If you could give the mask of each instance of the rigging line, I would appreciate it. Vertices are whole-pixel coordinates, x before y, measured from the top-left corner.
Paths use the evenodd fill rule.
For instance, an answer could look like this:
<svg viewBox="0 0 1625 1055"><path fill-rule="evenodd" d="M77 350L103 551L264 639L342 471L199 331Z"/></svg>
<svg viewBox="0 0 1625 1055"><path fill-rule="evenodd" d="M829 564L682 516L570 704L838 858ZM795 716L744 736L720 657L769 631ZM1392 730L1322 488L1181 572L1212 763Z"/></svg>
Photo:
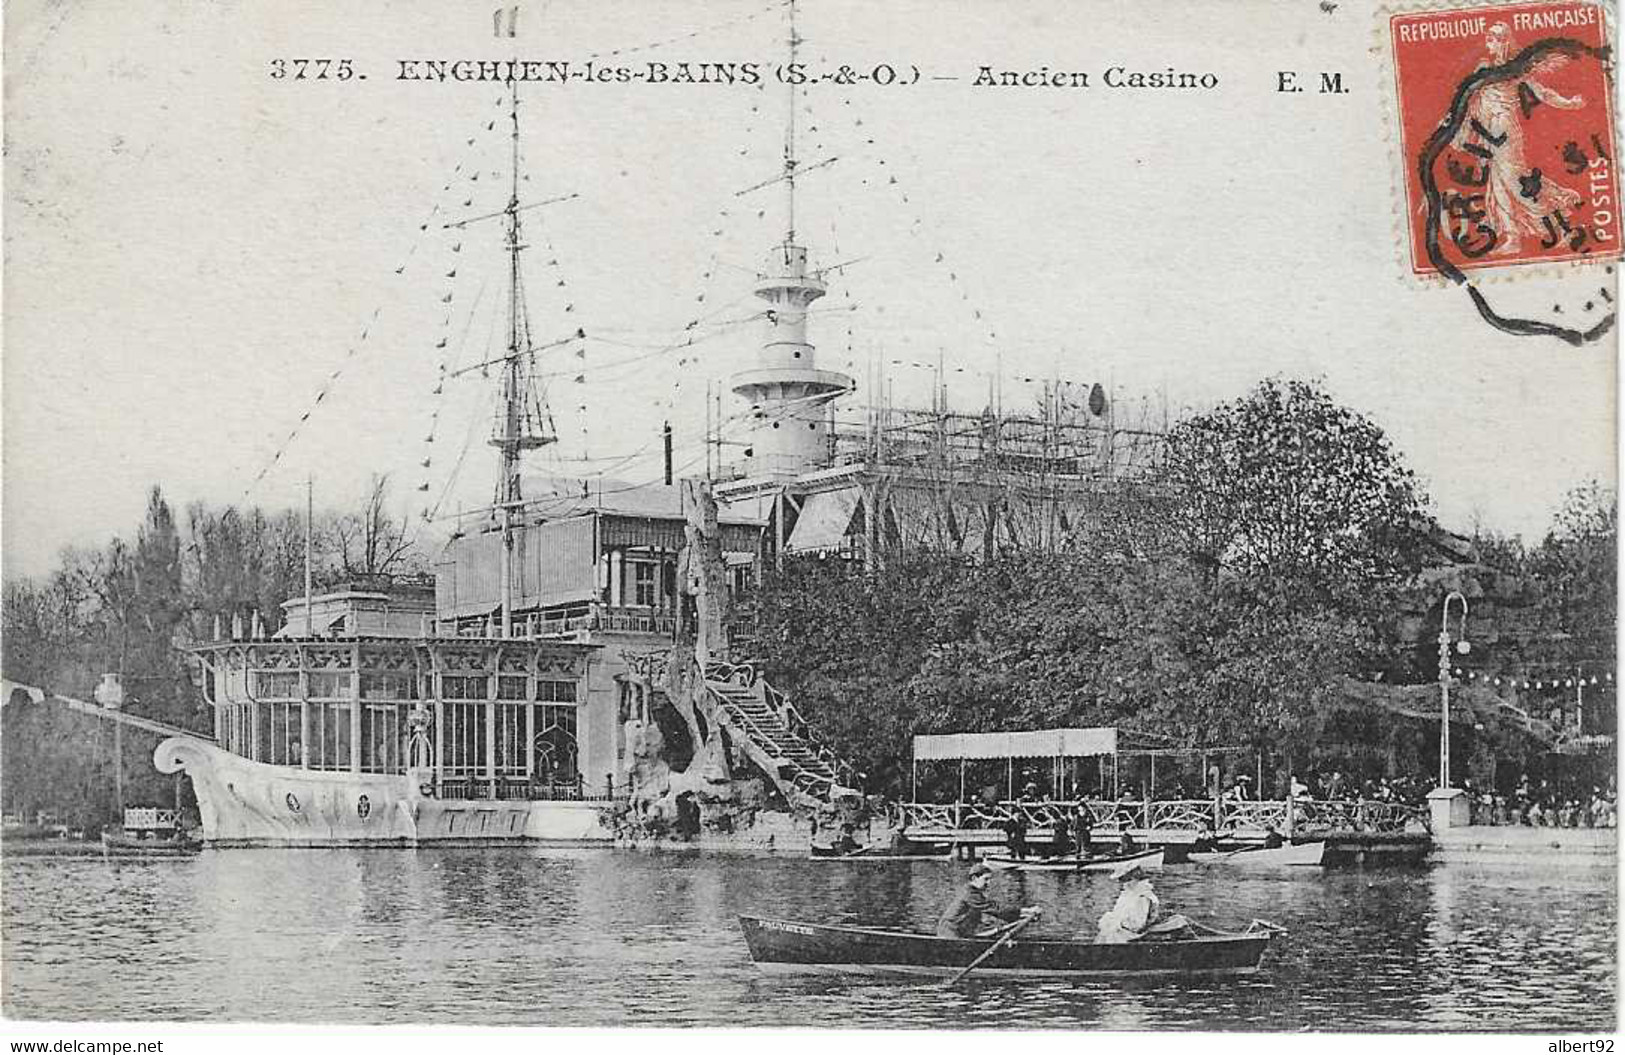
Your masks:
<svg viewBox="0 0 1625 1055"><path fill-rule="evenodd" d="M558 372L546 376L567 376L571 374L592 373L626 364L639 362L675 351L697 346L725 335L720 332L676 343L658 346L636 345L587 336L587 340L635 350L642 348L647 350L642 354L575 370Z"/></svg>
<svg viewBox="0 0 1625 1055"><path fill-rule="evenodd" d="M895 169L887 166L887 161L872 135L864 129L862 118L849 113L848 118L852 123L852 130L867 146L875 147L874 156L870 157L860 149L858 155L865 160L870 160L887 172L886 184L896 188L903 204L909 206L912 217L909 232L916 241L923 237L923 223L909 196L895 176ZM960 298L972 312L973 317L979 326L985 328L989 340L996 341L1000 339L998 333L984 317L984 313L970 297L958 275L947 263L940 251L935 254L934 263L946 270L950 281L960 294ZM810 98L806 111L816 120L828 120L815 115ZM851 107L851 99L843 99L843 107ZM821 57L820 62L828 60Z"/></svg>
<svg viewBox="0 0 1625 1055"><path fill-rule="evenodd" d="M722 304L707 312L698 315L683 326L679 331L699 328L701 323L706 323L724 313L750 301L756 295L752 292L745 292L737 297Z"/></svg>
<svg viewBox="0 0 1625 1055"><path fill-rule="evenodd" d="M425 473L423 484L427 486L427 473L433 458L433 452L429 449L438 434L440 410L444 405L443 387L446 376L444 359L436 375L436 388L434 394L439 402L431 417L430 425L424 441L418 445L423 457L419 462ZM458 352L459 356L466 350L467 338L489 282L488 275L481 283L480 287L470 307L458 344Z"/></svg>
<svg viewBox="0 0 1625 1055"><path fill-rule="evenodd" d="M349 345L339 363L288 435L281 442L259 472L245 487L239 500L244 502L283 457L302 433L305 425L314 414L316 409L334 389L367 337L382 311L382 304L375 306L360 337ZM441 211L441 205L434 203L401 258L402 264L393 270L397 275L404 272L407 262L417 251L432 219ZM459 161L454 167L453 176L461 170L463 162ZM477 137L468 140L466 149L471 149Z"/></svg>
<svg viewBox="0 0 1625 1055"><path fill-rule="evenodd" d="M663 481L663 473L660 477L627 485L623 487L608 489L598 492L598 496L624 493L653 486L657 481ZM678 474L692 468L704 459L703 453L673 468L674 480Z"/></svg>
<svg viewBox="0 0 1625 1055"><path fill-rule="evenodd" d="M424 512L424 519L432 521L437 517L442 506L456 483L461 469L472 446L474 437L484 419L484 415L471 415L470 423L461 450L448 475L445 485L433 506Z"/></svg>
<svg viewBox="0 0 1625 1055"><path fill-rule="evenodd" d="M580 329L568 336L540 345L529 345L514 353L506 354L475 363L448 374L448 377L454 378L478 369L504 362L516 355L525 356L563 346L586 337ZM530 376L536 379L555 376L564 376L559 374L539 374Z"/></svg>
<svg viewBox="0 0 1625 1055"><path fill-rule="evenodd" d="M686 333L707 327L702 327L701 323L707 323L718 315L735 308L751 299L755 295L748 292L719 306L710 311L700 314L677 328L677 333ZM624 331L611 330L603 332L637 332L635 331ZM651 330L641 332L655 332ZM702 293L701 298L707 295ZM663 330L668 333L673 331ZM722 325L713 323L710 325Z"/></svg>
<svg viewBox="0 0 1625 1055"><path fill-rule="evenodd" d="M760 423L748 426L750 432L758 431L761 426L782 421L796 411L806 408L819 406L839 397L839 393L820 393L779 404L769 411L755 408L728 416L717 423L718 430L751 422Z"/></svg>
<svg viewBox="0 0 1625 1055"><path fill-rule="evenodd" d="M610 464L600 469L580 475L592 478L601 478L629 463L647 454L656 441L652 440L639 449L617 459Z"/></svg>
<svg viewBox="0 0 1625 1055"><path fill-rule="evenodd" d="M717 226L712 232L713 243L709 259L702 274L703 284L696 301L705 304L713 295L722 248L722 235L727 231L734 216L729 203L725 201L717 210ZM747 115L744 122L745 127L744 138L747 143L754 132L754 119ZM765 96L766 85L765 81L755 86L759 96ZM759 102L748 108L748 115L758 114L760 107ZM744 298L739 298L727 303L735 304ZM701 320L697 319L688 326L693 327Z"/></svg>
<svg viewBox="0 0 1625 1055"><path fill-rule="evenodd" d="M441 225L442 229L461 229L470 224L493 218L507 215L510 210L504 209L493 212L467 218L463 220L445 223ZM516 207L513 212L520 212L549 205L570 201L580 197L579 191Z"/></svg>
<svg viewBox="0 0 1625 1055"><path fill-rule="evenodd" d="M788 0L776 0L776 2L752 13L665 39L643 44L591 53L585 57L589 59L626 55L641 51L651 50L667 46L759 19L787 5Z"/></svg>
<svg viewBox="0 0 1625 1055"><path fill-rule="evenodd" d="M715 260L714 266L724 267L750 275L753 277L760 275L760 268L748 267L733 263L729 261Z"/></svg>
<svg viewBox="0 0 1625 1055"><path fill-rule="evenodd" d="M578 509L593 508L582 503L607 495L621 494L654 486L663 480L663 474L659 477L623 486L595 491L586 496L561 494L524 500L523 507L530 508L543 505L552 506L551 515L559 516ZM687 461L674 467L674 473L685 471L700 463L705 458L704 443L696 441L674 449L687 451L699 449L699 453ZM437 506L433 515L426 513L424 518L432 520L464 520L471 516L489 513L489 507L439 516ZM576 475L560 479L581 480L600 478L602 473Z"/></svg>
<svg viewBox="0 0 1625 1055"><path fill-rule="evenodd" d="M830 166L840 160L840 156L832 156L821 161L802 167L797 167L792 175L785 172L733 193L735 197L743 197L756 191L778 183L796 179L806 173Z"/></svg>
<svg viewBox="0 0 1625 1055"><path fill-rule="evenodd" d="M658 440L651 440L628 455L615 454L596 457L581 456L577 457L557 457L553 459L557 464L596 463L620 461L646 453Z"/></svg>
<svg viewBox="0 0 1625 1055"><path fill-rule="evenodd" d="M487 275L482 281L476 296L471 304L464 324L463 331L459 338L457 349L459 358L467 349L467 340L484 294L489 285L489 276ZM440 365L444 368L447 364L443 357Z"/></svg>
<svg viewBox="0 0 1625 1055"><path fill-rule="evenodd" d="M662 346L637 345L594 336L589 334L584 335L584 340L633 349L650 349L643 354L613 361L575 369L556 371L535 375L539 378L579 377L645 361L666 354L695 346L724 335L718 332ZM760 313L754 317L733 320L729 325L735 325L753 321L766 313Z"/></svg>
<svg viewBox="0 0 1625 1055"><path fill-rule="evenodd" d="M650 454L652 449L659 440L658 436L651 439L640 447L627 454L594 459L590 458L568 459L568 461L583 462L609 461L614 463L604 468L595 471L576 473L564 478L576 479L585 478L601 478L630 462ZM697 439L674 446L674 454L695 451L702 451L705 443L704 439ZM558 459L561 463L567 459Z"/></svg>

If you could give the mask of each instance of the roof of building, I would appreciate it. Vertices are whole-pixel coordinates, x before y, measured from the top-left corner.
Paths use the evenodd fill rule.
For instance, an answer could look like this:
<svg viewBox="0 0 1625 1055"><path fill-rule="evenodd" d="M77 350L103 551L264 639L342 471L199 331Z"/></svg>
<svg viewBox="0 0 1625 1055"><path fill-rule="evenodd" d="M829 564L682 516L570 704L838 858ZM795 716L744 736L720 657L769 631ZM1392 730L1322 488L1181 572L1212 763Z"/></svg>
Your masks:
<svg viewBox="0 0 1625 1055"><path fill-rule="evenodd" d="M586 480L550 477L526 477L522 482L528 513L549 520L590 513L656 519L683 520L680 486L657 483L635 484L613 480ZM719 511L719 523L759 526L761 521L735 513Z"/></svg>

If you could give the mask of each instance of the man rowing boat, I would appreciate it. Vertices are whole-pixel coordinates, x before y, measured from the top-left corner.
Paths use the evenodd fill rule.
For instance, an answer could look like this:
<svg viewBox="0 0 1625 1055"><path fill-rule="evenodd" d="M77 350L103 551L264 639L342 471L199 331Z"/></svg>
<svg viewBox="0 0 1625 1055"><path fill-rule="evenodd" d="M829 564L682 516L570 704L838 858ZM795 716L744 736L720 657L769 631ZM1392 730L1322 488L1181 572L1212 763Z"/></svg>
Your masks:
<svg viewBox="0 0 1625 1055"><path fill-rule="evenodd" d="M971 868L965 885L937 923L936 934L942 937L974 938L996 934L1004 925L1013 924L1025 916L1037 915L1040 911L1035 907L1013 911L1001 908L985 891L993 870L988 865L979 862Z"/></svg>

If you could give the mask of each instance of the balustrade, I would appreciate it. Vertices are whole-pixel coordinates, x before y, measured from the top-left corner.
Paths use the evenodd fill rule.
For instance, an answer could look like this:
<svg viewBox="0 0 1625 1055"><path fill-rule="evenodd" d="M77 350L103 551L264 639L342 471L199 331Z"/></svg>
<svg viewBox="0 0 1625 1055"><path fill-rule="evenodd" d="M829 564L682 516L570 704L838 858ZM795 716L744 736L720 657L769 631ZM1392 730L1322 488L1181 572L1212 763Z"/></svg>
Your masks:
<svg viewBox="0 0 1625 1055"><path fill-rule="evenodd" d="M444 778L432 790L432 797L442 800L560 801L581 802L609 801L604 795L591 793L578 782L545 783L529 781L522 778L498 778L494 783L486 777L468 777L464 778Z"/></svg>
<svg viewBox="0 0 1625 1055"><path fill-rule="evenodd" d="M1019 813L1029 829L1050 829L1059 817L1073 818L1080 804L1089 816L1091 828L1112 831L1125 829L1208 832L1259 831L1269 828L1287 832L1287 800L1219 801L1204 799L1160 800L1124 800L966 802L962 803L899 803L900 820L904 827L918 831L1001 829ZM1403 832L1413 823L1427 823L1426 807L1379 801L1321 801L1301 798L1293 801L1293 834L1318 831Z"/></svg>

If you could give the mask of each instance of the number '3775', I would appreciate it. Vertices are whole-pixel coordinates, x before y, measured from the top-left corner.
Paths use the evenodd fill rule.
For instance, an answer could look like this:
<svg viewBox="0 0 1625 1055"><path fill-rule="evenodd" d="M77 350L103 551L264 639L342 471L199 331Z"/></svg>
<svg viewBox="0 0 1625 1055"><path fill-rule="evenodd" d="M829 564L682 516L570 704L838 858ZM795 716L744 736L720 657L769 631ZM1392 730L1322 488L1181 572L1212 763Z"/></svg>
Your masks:
<svg viewBox="0 0 1625 1055"><path fill-rule="evenodd" d="M270 60L270 79L313 80L330 80L347 81L357 76L351 59L289 59L278 58Z"/></svg>

